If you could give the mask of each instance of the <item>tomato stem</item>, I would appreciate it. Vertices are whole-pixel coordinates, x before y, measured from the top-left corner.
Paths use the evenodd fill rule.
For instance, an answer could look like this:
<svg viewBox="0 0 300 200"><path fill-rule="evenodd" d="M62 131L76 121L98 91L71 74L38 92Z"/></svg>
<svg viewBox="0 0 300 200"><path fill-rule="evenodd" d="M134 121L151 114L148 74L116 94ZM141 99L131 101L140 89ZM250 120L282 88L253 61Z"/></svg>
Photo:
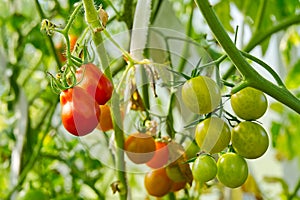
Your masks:
<svg viewBox="0 0 300 200"><path fill-rule="evenodd" d="M244 58L241 52L237 48L232 41L228 35L220 21L213 10L211 5L210 5L208 0L194 0L202 13L208 24L211 30L222 47L225 51L232 62L239 71L243 76L245 81L247 81L250 86L257 89L262 91L289 107L298 113L300 113L300 100L296 97L284 87L277 86L263 77L256 71L252 67Z"/></svg>
<svg viewBox="0 0 300 200"><path fill-rule="evenodd" d="M125 140L123 131L122 120L120 112L120 98L118 93L115 89L112 94L111 103L111 109L112 119L114 127L114 132L116 144L116 153L117 157L116 162L116 166L118 174L118 178L122 187L122 191L119 192L120 199L123 200L127 199L127 195L128 191L126 176L126 167L124 159L124 144ZM106 50L103 43L103 38L100 31L95 31L98 29L103 27L99 20L98 12L94 6L94 0L83 0L83 2L85 13L86 21L89 27L91 28L93 36L93 40L97 48L97 52L99 56L101 65L105 75L113 82L110 68Z"/></svg>
<svg viewBox="0 0 300 200"><path fill-rule="evenodd" d="M251 60L259 64L260 65L270 73L273 77L279 86L284 87L285 87L285 86L278 74L267 64L263 61L254 56L253 56L250 54L246 52L242 51L241 50L242 55Z"/></svg>

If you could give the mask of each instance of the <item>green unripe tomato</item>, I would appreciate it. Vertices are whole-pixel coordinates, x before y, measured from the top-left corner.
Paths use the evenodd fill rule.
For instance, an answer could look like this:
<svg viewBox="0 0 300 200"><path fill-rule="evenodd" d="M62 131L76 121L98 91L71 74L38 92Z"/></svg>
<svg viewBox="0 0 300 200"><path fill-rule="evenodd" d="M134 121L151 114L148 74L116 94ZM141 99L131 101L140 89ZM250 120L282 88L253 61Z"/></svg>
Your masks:
<svg viewBox="0 0 300 200"><path fill-rule="evenodd" d="M212 154L221 152L224 149L228 146L231 138L231 135L229 127L221 118L215 117L211 117L204 120L197 125L195 131L195 139L197 143L201 150Z"/></svg>
<svg viewBox="0 0 300 200"><path fill-rule="evenodd" d="M167 175L172 181L177 182L185 181L186 179L185 175L182 173L178 165L174 165L172 166L170 165L166 167L166 171Z"/></svg>
<svg viewBox="0 0 300 200"><path fill-rule="evenodd" d="M182 98L185 105L193 112L199 114L206 114L212 112L219 105L221 98L221 93L219 88L215 81L210 78L206 76L197 76L185 82L182 88Z"/></svg>
<svg viewBox="0 0 300 200"><path fill-rule="evenodd" d="M259 118L264 115L267 109L268 105L267 99L264 93L256 89L249 87L247 87L243 89L236 93L231 96L231 105L233 110L237 116L245 120L254 120Z"/></svg>
<svg viewBox="0 0 300 200"><path fill-rule="evenodd" d="M234 188L241 186L246 180L248 176L248 167L247 163L244 158L237 154L233 153L227 153L222 155L221 155L218 160L217 165L218 168L217 177L220 182L227 187Z"/></svg>
<svg viewBox="0 0 300 200"><path fill-rule="evenodd" d="M256 123L248 121L245 121L240 123L232 129L232 145L235 151L240 155L246 158L250 159L254 159L259 157L263 155L266 151L268 147L269 143L268 135L264 128L260 125Z"/></svg>
<svg viewBox="0 0 300 200"><path fill-rule="evenodd" d="M217 166L216 162L212 156L206 154L202 154L194 161L192 171L194 180L204 183L209 181L215 178L217 173Z"/></svg>

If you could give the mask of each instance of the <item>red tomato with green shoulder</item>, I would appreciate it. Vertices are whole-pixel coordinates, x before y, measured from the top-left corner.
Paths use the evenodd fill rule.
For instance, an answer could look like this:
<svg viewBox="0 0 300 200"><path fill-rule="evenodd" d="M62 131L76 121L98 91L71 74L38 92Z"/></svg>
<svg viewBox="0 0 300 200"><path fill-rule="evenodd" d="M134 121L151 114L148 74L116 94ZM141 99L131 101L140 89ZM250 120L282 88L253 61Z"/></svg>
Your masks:
<svg viewBox="0 0 300 200"><path fill-rule="evenodd" d="M61 116L63 125L67 131L76 136L83 136L93 131L97 126L99 122L100 110L99 106L95 100L83 89L79 87L75 86L75 87L62 91L60 95L61 112Z"/></svg>
<svg viewBox="0 0 300 200"><path fill-rule="evenodd" d="M90 63L82 65L80 68L79 67L76 71L76 77L78 84L79 82L78 86L86 90L91 96L95 98L96 102L100 105L104 105L107 101L109 101L112 95L113 89L113 85L111 81L105 76L97 66L91 63Z"/></svg>

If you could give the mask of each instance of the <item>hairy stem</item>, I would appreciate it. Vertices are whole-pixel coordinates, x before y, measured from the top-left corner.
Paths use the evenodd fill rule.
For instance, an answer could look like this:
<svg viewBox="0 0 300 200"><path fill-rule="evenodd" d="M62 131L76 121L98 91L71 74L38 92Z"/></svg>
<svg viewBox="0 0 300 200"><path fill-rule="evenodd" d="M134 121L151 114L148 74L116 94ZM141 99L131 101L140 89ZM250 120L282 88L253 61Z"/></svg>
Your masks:
<svg viewBox="0 0 300 200"><path fill-rule="evenodd" d="M114 128L116 147L116 151L117 157L116 166L118 174L118 178L120 182L122 189L119 193L121 200L125 200L127 197L127 191L126 174L124 156L124 135L122 126L122 122L120 112L120 98L118 93L114 90L111 101L112 105L112 109L111 109ZM101 65L104 72L109 79L112 80L112 77L106 50L103 43L103 38L100 31L96 31L103 28L99 19L97 11L94 5L93 0L83 0L84 7L86 14L86 20L87 24L91 27L93 35L93 40L97 48L97 52L100 58Z"/></svg>
<svg viewBox="0 0 300 200"><path fill-rule="evenodd" d="M216 38L235 66L243 76L245 82L250 86L260 90L271 96L275 99L289 107L295 111L300 114L300 101L291 93L284 87L280 87L275 85L263 77L253 69L250 65L244 58L240 51L236 47L228 35L223 26L220 22L208 1L209 0L194 0L202 13L208 24L211 30L214 34Z"/></svg>

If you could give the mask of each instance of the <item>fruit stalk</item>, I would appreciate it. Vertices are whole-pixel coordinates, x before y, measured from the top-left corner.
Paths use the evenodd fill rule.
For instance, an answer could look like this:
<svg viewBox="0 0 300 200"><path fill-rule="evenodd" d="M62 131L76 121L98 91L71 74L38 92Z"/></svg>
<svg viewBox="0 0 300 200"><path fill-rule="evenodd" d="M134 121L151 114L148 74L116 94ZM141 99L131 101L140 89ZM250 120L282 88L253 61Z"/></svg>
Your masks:
<svg viewBox="0 0 300 200"><path fill-rule="evenodd" d="M249 86L253 87L262 91L269 95L275 99L289 107L295 111L300 114L300 103L299 99L286 89L287 88L277 86L263 77L256 71L252 67L244 58L240 51L236 47L228 35L212 8L208 0L195 0L196 3L207 22L211 30L214 34L216 38L235 66L243 76L245 82L247 82Z"/></svg>

